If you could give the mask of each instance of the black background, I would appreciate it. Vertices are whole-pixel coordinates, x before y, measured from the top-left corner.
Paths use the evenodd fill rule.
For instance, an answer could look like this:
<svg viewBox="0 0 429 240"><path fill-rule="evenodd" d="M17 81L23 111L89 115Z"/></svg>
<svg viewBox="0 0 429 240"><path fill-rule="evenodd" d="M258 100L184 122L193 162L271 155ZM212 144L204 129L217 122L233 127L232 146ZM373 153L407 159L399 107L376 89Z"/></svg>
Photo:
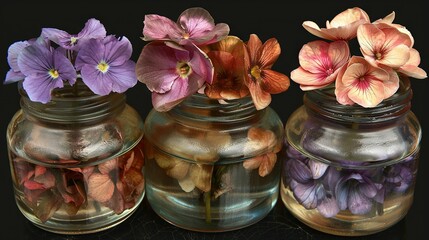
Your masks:
<svg viewBox="0 0 429 240"><path fill-rule="evenodd" d="M108 34L129 37L134 49L132 58L135 62L145 42L141 41L144 14L157 14L165 16L175 21L182 11L190 7L200 6L208 10L218 24L222 22L229 24L231 30L230 34L247 41L250 34L255 33L264 41L272 37L276 37L282 48L282 53L273 69L289 76L291 71L299 66L298 53L303 44L318 39L306 31L302 26L303 21L312 20L322 27L337 14L348 8L358 6L365 10L373 21L395 11L397 16L394 22L406 26L415 38L415 47L421 54L421 67L429 73L429 39L427 31L427 8L423 7L423 1L411 0L391 1L363 0L338 0L282 1L262 0L258 1L216 0L174 0L170 1L156 0L141 0L137 2L122 0L111 3L102 0L94 2L71 1L35 1L28 3L20 1L7 2L3 1L0 6L0 79L4 77L9 68L6 60L8 46L14 42L29 39L40 35L41 28L46 27L58 28L73 34L79 32L83 27L86 20L92 17L99 19L107 29ZM116 227L100 233L78 236L57 235L39 229L26 220L15 205L5 139L6 126L19 107L19 95L16 84L0 85L1 94L0 137L0 187L1 191L0 200L0 238L5 239L128 239L311 239L344 239L318 232L307 227L293 218L283 205L280 198L275 208L265 219L249 227L235 231L223 233L197 233L176 228L159 218L152 210L146 200L130 218ZM396 225L380 233L355 239L425 239L427 224L428 202L427 189L429 170L427 159L429 155L429 124L426 95L429 91L429 80L412 79L414 94L412 109L419 119L423 129L423 138L421 144L421 156L414 202L407 216ZM293 81L288 91L273 96L271 106L285 123L289 115L302 104L303 93ZM128 104L135 108L144 118L151 109L150 93L142 82L126 92ZM360 54L355 48L353 54Z"/></svg>

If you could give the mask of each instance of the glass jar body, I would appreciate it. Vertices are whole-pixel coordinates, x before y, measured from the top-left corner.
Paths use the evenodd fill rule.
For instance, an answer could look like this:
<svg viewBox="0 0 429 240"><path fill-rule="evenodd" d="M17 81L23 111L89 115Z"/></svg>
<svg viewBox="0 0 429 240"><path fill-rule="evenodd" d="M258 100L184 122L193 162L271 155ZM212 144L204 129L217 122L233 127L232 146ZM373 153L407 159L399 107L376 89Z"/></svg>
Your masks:
<svg viewBox="0 0 429 240"><path fill-rule="evenodd" d="M16 202L18 207L25 217L38 227L48 231L63 234L83 234L101 231L119 224L132 214L145 196L143 170L144 159L142 151L143 123L137 112L125 103L125 96L121 94L113 94L106 96L94 96L84 85L73 88L69 86L54 91L54 98L46 104L31 102L25 94L21 97L21 108L10 121L7 131L7 138L9 157Z"/></svg>
<svg viewBox="0 0 429 240"><path fill-rule="evenodd" d="M418 157L421 129L418 119L410 110L411 90L407 84L392 97L373 109L366 109L356 106L344 106L335 103L335 97L322 91L315 93L307 93L304 99L304 105L292 114L285 125L286 142L284 150L285 160L283 164L281 187L281 199L292 214L305 224L320 231L336 235L355 236L372 234L384 230L401 220L407 213L413 202L414 188L418 165Z"/></svg>
<svg viewBox="0 0 429 240"><path fill-rule="evenodd" d="M145 121L145 131L146 181L146 195L151 206L158 215L172 224L185 229L204 232L220 232L242 228L258 221L268 214L277 201L281 168L277 155L282 147L283 135L283 125L277 114L271 109L256 111L250 98L240 99L221 104L217 100L209 99L202 95L195 94L168 112L151 111Z"/></svg>

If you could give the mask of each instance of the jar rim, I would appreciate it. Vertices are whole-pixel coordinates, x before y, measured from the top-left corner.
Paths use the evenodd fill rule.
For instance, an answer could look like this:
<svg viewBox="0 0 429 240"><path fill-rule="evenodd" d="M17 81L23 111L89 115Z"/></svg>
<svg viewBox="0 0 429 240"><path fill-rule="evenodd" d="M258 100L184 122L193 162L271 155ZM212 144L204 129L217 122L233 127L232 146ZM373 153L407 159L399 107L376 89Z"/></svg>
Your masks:
<svg viewBox="0 0 429 240"><path fill-rule="evenodd" d="M400 76L399 88L395 94L384 100L376 106L371 108L366 108L356 104L352 105L346 105L340 104L337 100L334 91L336 87L332 84L324 88L304 93L304 104L311 112L332 120L360 123L362 124L367 123L372 123L388 121L402 116L411 109L411 101L413 94L410 83L409 78L405 76Z"/></svg>
<svg viewBox="0 0 429 240"><path fill-rule="evenodd" d="M18 84L18 90L21 95L20 105L23 111L30 116L39 121L62 124L73 123L85 123L99 121L115 114L124 109L125 105L125 95L121 93L113 93L103 96L95 94L80 80L79 80L72 86L66 83L63 88L54 88L51 94L52 98L48 103L35 102L30 99L23 88L22 83Z"/></svg>

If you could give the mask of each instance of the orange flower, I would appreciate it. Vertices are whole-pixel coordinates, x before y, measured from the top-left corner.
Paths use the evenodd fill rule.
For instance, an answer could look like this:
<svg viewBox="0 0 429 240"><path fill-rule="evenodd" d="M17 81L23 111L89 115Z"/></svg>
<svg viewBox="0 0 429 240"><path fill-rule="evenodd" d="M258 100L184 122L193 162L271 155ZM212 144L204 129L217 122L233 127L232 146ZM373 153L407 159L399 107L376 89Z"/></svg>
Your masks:
<svg viewBox="0 0 429 240"><path fill-rule="evenodd" d="M263 177L269 174L272 170L277 160L277 155L275 154L281 150L281 145L279 141L277 141L276 135L272 131L254 127L249 129L248 134L248 141L245 148L245 155L253 154L262 152L264 153L243 161L243 167L250 170L259 169L259 176Z"/></svg>
<svg viewBox="0 0 429 240"><path fill-rule="evenodd" d="M214 75L212 84L206 84L204 92L208 97L218 99L226 99L228 100L241 98L249 94L248 89L244 82L244 56L245 46L242 40L234 36L229 36L219 42L206 46L202 50L206 52L208 56L211 60L214 67Z"/></svg>
<svg viewBox="0 0 429 240"><path fill-rule="evenodd" d="M246 73L245 76L245 83L249 89L251 95L256 108L259 110L268 106L271 101L271 95L285 91L289 88L290 82L289 78L285 75L272 70L271 68L280 55L281 49L278 41L274 38L269 39L263 44L256 34L251 34L247 46L247 50L244 55L244 64Z"/></svg>

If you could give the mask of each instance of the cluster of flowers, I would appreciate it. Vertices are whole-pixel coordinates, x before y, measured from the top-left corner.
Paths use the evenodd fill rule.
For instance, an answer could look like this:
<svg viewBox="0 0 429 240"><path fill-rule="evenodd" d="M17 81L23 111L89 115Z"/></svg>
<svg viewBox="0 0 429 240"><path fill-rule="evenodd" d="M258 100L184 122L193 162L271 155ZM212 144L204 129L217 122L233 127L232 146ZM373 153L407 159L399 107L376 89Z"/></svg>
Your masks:
<svg viewBox="0 0 429 240"><path fill-rule="evenodd" d="M100 209L100 205L109 208L117 214L121 213L125 210L134 207L141 199L145 184L142 170L144 163L144 158L141 143L129 152L119 157L104 162L95 166L66 168L57 168L47 167L31 163L20 157L13 157L15 167L16 185L22 192L26 204L31 207L33 212L40 221L44 222L48 220L58 211L63 210L70 216L74 216L83 211L96 211ZM76 163L71 160L63 159L57 161L64 164L71 163ZM46 157L39 158L40 161L47 161Z"/></svg>
<svg viewBox="0 0 429 240"><path fill-rule="evenodd" d="M137 82L135 71L135 63L130 58L132 54L132 46L129 40L125 37L118 38L112 35L107 35L104 27L97 19L89 19L82 30L77 34L70 34L62 30L51 28L43 28L40 37L26 41L20 41L12 44L8 50L8 63L11 68L5 79L6 84L23 80L23 87L31 100L37 102L46 103L51 100L51 93L54 88L62 88L65 82L73 86L79 77L95 94L106 95L112 92L124 92L129 88L134 86Z"/></svg>
<svg viewBox="0 0 429 240"><path fill-rule="evenodd" d="M246 44L236 36L228 36L230 30L228 25L223 23L215 24L211 15L204 9L196 7L188 9L181 13L176 23L165 17L153 14L146 15L144 21L143 40L151 42L145 45L137 62L136 71L138 80L144 83L152 93L152 101L154 108L158 111L168 111L189 96L197 92L206 94L210 98L222 100L230 100L244 97L250 94L255 105L258 110L267 107L271 101L271 94L279 93L288 89L290 82L288 77L270 69L281 53L280 45L277 40L272 38L263 43L255 34L251 34L249 40Z"/></svg>
<svg viewBox="0 0 429 240"><path fill-rule="evenodd" d="M299 203L307 209L317 209L320 214L326 217L333 217L342 210L349 210L352 214L361 215L370 212L377 203L382 204L390 198L395 196L395 193L403 196L413 182L417 164L415 155L410 156L396 164L385 167L373 168L344 168L340 170L334 166L330 166L319 161L306 157L290 146L286 146L286 150L287 158L284 167L285 177L282 181L288 186Z"/></svg>
<svg viewBox="0 0 429 240"><path fill-rule="evenodd" d="M417 66L421 63L419 52L413 48L414 42L413 36L404 26L393 23L395 16L394 12L383 18L372 22L366 12L356 7L345 10L326 23L326 28L321 28L315 23L311 21L305 21L302 26L312 34L319 37L330 41L317 40L305 44L299 52L299 59L300 67L291 72L291 79L299 84L302 90L310 90L322 88L335 83L335 93L337 101L341 104L346 105L357 104L364 107L375 107L383 100L393 95L399 88L400 74L419 79L427 78L426 72ZM362 56L350 56L349 41L357 37Z"/></svg>

